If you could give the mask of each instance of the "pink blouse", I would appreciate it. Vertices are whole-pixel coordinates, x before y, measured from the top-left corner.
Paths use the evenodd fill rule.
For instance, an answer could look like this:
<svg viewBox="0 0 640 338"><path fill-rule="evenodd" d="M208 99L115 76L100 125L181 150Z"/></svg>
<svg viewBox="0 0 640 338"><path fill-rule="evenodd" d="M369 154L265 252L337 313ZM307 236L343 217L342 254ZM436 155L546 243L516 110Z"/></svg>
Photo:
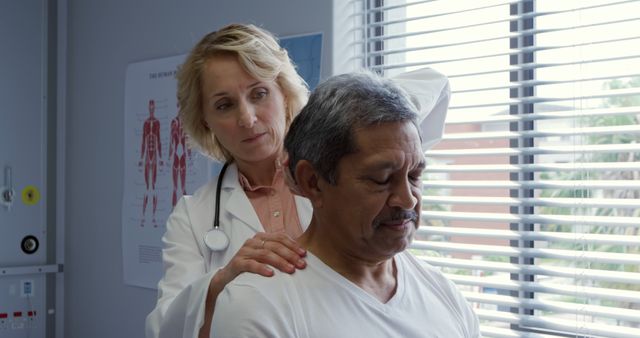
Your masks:
<svg viewBox="0 0 640 338"><path fill-rule="evenodd" d="M247 178L241 173L239 173L239 182L246 193L265 231L269 233L279 232L283 231L294 239L298 237L302 234L302 230L297 211L294 196L285 183L283 171L279 161L276 161L276 172L271 186L251 186Z"/></svg>

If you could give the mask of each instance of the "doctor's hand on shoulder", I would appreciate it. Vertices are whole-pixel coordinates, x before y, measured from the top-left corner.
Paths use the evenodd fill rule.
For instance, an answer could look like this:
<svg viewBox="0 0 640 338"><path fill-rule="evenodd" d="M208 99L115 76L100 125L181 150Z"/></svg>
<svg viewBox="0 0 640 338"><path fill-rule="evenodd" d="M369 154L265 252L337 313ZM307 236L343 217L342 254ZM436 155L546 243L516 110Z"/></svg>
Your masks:
<svg viewBox="0 0 640 338"><path fill-rule="evenodd" d="M245 241L243 245L227 265L220 270L221 278L226 284L243 272L249 272L268 277L272 276L274 273L271 267L287 273L294 273L296 269L304 269L306 265L304 258L306 255L306 250L299 246L299 244L284 232L272 233L259 232L253 237Z"/></svg>

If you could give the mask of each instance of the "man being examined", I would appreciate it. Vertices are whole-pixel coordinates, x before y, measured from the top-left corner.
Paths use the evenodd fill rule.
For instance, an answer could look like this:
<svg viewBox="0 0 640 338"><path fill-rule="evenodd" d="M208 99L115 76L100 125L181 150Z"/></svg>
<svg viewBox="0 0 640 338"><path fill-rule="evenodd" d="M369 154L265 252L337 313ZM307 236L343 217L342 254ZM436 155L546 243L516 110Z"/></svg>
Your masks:
<svg viewBox="0 0 640 338"><path fill-rule="evenodd" d="M443 118L439 119L439 133L422 136L418 122L418 111L405 92L390 81L368 73L355 73L332 77L315 90L308 103L292 124L285 139L285 147L289 155L289 166L296 192L308 198L313 206L313 216L309 227L297 241L307 249L307 267L291 275L277 272L272 278L264 278L251 274L243 274L230 283L218 297L210 337L480 337L477 317L470 306L451 282L437 269L415 258L407 250L419 224L421 207L422 173L426 162L421 144L430 144L441 135Z"/></svg>

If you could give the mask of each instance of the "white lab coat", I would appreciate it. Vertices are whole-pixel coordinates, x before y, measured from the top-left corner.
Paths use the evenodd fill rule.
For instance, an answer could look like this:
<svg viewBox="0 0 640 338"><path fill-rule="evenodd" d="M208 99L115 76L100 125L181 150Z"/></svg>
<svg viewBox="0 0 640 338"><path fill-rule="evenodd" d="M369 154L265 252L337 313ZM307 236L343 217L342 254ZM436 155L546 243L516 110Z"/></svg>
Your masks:
<svg viewBox="0 0 640 338"><path fill-rule="evenodd" d="M229 247L224 252L213 252L207 248L203 241L206 232L212 229L215 208L216 178L201 188L192 196L184 196L177 204L167 222L167 230L163 238L164 275L158 286L158 301L155 308L146 318L146 336L156 338L197 337L203 322L205 301L211 279L218 269L225 266L246 241L258 232L264 232L257 215L239 182L237 166L232 164L228 168L222 183L220 206L220 227L230 239ZM311 221L312 207L308 200L299 196L294 197L303 231Z"/></svg>

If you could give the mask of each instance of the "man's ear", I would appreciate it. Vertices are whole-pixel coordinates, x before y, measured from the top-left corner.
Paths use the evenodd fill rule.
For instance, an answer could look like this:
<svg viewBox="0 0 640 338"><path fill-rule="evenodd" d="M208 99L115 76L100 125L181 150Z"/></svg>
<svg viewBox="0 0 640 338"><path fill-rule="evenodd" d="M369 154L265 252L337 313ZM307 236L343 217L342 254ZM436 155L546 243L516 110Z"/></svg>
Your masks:
<svg viewBox="0 0 640 338"><path fill-rule="evenodd" d="M320 186L322 178L320 176L309 161L301 160L296 164L295 171L295 176L298 188L299 188L303 196L307 197L311 202L314 208L321 208L323 203L322 198L323 195Z"/></svg>

